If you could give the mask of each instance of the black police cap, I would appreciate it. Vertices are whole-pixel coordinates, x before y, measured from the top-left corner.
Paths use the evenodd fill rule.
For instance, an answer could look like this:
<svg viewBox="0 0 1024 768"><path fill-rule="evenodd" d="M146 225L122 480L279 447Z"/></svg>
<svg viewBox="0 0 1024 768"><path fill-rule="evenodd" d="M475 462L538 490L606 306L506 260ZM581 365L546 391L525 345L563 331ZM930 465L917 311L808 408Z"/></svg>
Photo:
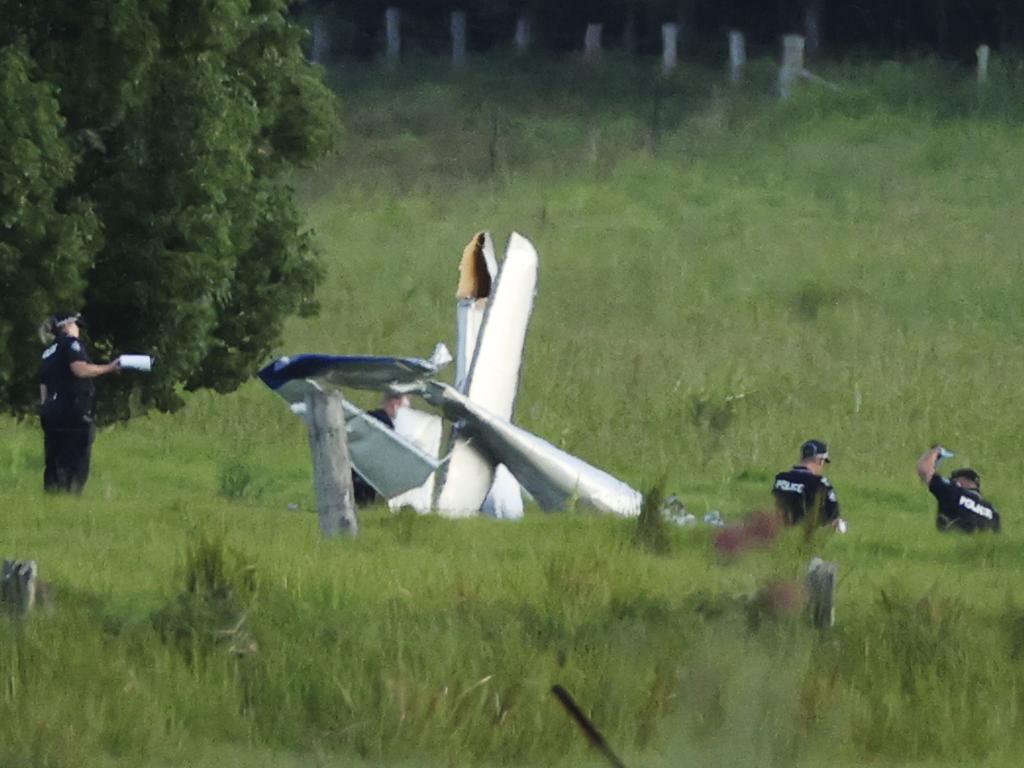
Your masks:
<svg viewBox="0 0 1024 768"><path fill-rule="evenodd" d="M973 482L980 491L981 479L979 474L971 468L960 468L951 473L950 478L952 480L963 478Z"/></svg>
<svg viewBox="0 0 1024 768"><path fill-rule="evenodd" d="M801 458L805 459L821 457L827 462L831 462L828 453L828 447L823 441L812 439L804 442L801 447Z"/></svg>

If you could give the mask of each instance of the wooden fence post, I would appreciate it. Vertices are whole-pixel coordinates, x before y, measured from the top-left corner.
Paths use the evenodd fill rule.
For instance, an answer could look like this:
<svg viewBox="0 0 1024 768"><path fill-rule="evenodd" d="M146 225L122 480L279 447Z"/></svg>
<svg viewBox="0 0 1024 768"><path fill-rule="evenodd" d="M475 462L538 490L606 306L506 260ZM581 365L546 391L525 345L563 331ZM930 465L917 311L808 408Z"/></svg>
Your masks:
<svg viewBox="0 0 1024 768"><path fill-rule="evenodd" d="M31 611L36 604L37 578L38 570L35 561L4 560L0 574L0 602L11 612L18 615L24 615Z"/></svg>
<svg viewBox="0 0 1024 768"><path fill-rule="evenodd" d="M735 85L742 81L742 73L744 65L746 61L745 42L744 36L742 32L733 30L728 33L729 49L729 66L730 82Z"/></svg>
<svg viewBox="0 0 1024 768"><path fill-rule="evenodd" d="M452 66L456 69L461 69L465 63L467 43L467 19L465 11L453 11L451 14L451 20L450 24L452 44Z"/></svg>
<svg viewBox="0 0 1024 768"><path fill-rule="evenodd" d="M977 63L977 84L984 87L988 81L988 66L991 49L988 45L982 44L976 49Z"/></svg>
<svg viewBox="0 0 1024 768"><path fill-rule="evenodd" d="M667 75L673 71L677 64L679 27L678 23L663 23L661 28L663 45L662 68L662 72Z"/></svg>
<svg viewBox="0 0 1024 768"><path fill-rule="evenodd" d="M779 75L779 95L784 99L788 98L791 94L793 83L800 78L804 68L804 49L805 41L803 36L795 34L791 34L783 36L783 60Z"/></svg>
<svg viewBox="0 0 1024 768"><path fill-rule="evenodd" d="M828 562L816 557L811 560L807 574L807 588L809 600L808 606L813 624L816 628L825 629L832 627L835 622L835 594L838 565L833 562Z"/></svg>
<svg viewBox="0 0 1024 768"><path fill-rule="evenodd" d="M529 17L525 16L521 16L517 18L514 38L515 50L517 54L521 55L525 54L530 46L531 40L531 23Z"/></svg>
<svg viewBox="0 0 1024 768"><path fill-rule="evenodd" d="M310 55L310 60L315 64L325 64L330 56L331 50L330 38L328 32L328 26L325 21L323 13L317 12L313 18L311 33L312 39Z"/></svg>
<svg viewBox="0 0 1024 768"><path fill-rule="evenodd" d="M602 34L603 24L599 23L588 23L585 33L584 40L584 60L594 60L600 57L602 50Z"/></svg>
<svg viewBox="0 0 1024 768"><path fill-rule="evenodd" d="M395 7L387 7L385 14L386 40L386 55L387 63L391 66L396 66L399 62L401 50L400 17L400 9Z"/></svg>
<svg viewBox="0 0 1024 768"><path fill-rule="evenodd" d="M358 532L358 524L356 515L342 394L336 390L327 392L316 390L307 395L305 400L317 511L322 536L329 537L342 533L354 537Z"/></svg>

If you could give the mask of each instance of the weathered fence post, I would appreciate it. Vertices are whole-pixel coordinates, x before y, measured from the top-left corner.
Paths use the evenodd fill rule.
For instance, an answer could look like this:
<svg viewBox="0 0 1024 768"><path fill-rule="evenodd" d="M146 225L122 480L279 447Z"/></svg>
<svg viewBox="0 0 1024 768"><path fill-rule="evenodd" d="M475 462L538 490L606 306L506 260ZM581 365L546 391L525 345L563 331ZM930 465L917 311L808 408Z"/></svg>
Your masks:
<svg viewBox="0 0 1024 768"><path fill-rule="evenodd" d="M314 14L311 31L312 39L310 55L310 60L315 64L324 64L330 56L331 51L330 38L328 32L328 26L325 22L323 13L319 13Z"/></svg>
<svg viewBox="0 0 1024 768"><path fill-rule="evenodd" d="M730 83L737 84L742 81L742 73L744 65L746 61L745 42L743 33L739 31L733 30L728 33L729 49L729 65Z"/></svg>
<svg viewBox="0 0 1024 768"><path fill-rule="evenodd" d="M400 21L400 9L395 7L387 7L385 14L386 40L386 59L389 65L396 66L400 58L401 48Z"/></svg>
<svg viewBox="0 0 1024 768"><path fill-rule="evenodd" d="M806 581L809 600L808 605L813 625L820 629L825 629L833 626L835 622L835 593L838 565L833 562L828 562L816 557L810 561Z"/></svg>
<svg viewBox="0 0 1024 768"><path fill-rule="evenodd" d="M453 11L451 14L451 22L450 22L452 45L452 64L454 69L461 69L465 64L467 41L467 20L465 11Z"/></svg>
<svg viewBox="0 0 1024 768"><path fill-rule="evenodd" d="M514 39L516 53L521 55L526 53L531 44L531 23L529 17L525 16L517 17Z"/></svg>
<svg viewBox="0 0 1024 768"><path fill-rule="evenodd" d="M803 36L795 34L791 34L783 36L783 59L779 74L779 93L784 100L791 95L792 86L795 81L800 78L804 68L804 49L805 41Z"/></svg>
<svg viewBox="0 0 1024 768"><path fill-rule="evenodd" d="M328 537L341 533L354 536L359 532L355 509L342 394L336 390L328 392L316 390L309 393L305 400L317 511L322 535Z"/></svg>
<svg viewBox="0 0 1024 768"><path fill-rule="evenodd" d="M588 23L585 33L584 40L584 59L589 60L593 60L600 57L602 50L602 36L603 24L599 23Z"/></svg>
<svg viewBox="0 0 1024 768"><path fill-rule="evenodd" d="M988 81L988 66L991 49L988 45L982 44L976 49L977 63L977 84L984 87Z"/></svg>
<svg viewBox="0 0 1024 768"><path fill-rule="evenodd" d="M36 602L37 578L38 570L35 561L4 560L0 574L0 602L13 613L23 615L32 610Z"/></svg>
<svg viewBox="0 0 1024 768"><path fill-rule="evenodd" d="M667 75L673 71L677 65L678 51L679 24L670 22L662 24L661 28L663 45L662 68L662 72Z"/></svg>

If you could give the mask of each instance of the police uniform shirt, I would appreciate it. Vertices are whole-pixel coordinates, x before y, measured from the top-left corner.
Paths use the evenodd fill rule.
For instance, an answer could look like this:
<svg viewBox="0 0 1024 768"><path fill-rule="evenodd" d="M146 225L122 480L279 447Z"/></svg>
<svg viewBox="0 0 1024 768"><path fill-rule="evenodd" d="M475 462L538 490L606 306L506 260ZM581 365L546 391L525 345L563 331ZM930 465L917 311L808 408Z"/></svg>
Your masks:
<svg viewBox="0 0 1024 768"><path fill-rule="evenodd" d="M395 427L393 421L386 411L382 408L380 409L376 409L368 412L368 415L383 423L388 428L394 431Z"/></svg>
<svg viewBox="0 0 1024 768"><path fill-rule="evenodd" d="M999 515L991 503L984 499L978 492L961 487L950 480L936 473L932 477L928 486L929 490L938 502L936 525L939 530L947 530L954 528L967 532L986 529L998 532L1001 527Z"/></svg>
<svg viewBox="0 0 1024 768"><path fill-rule="evenodd" d="M821 516L820 524L832 522L839 517L839 506L834 488L826 477L817 475L802 466L798 465L791 469L777 474L774 482L772 492L787 524L795 524L801 521L808 512L813 512L819 495L822 499Z"/></svg>
<svg viewBox="0 0 1024 768"><path fill-rule="evenodd" d="M58 336L52 345L43 352L40 371L40 383L46 386L47 396L41 410L44 420L63 426L73 426L91 423L93 414L95 390L91 379L77 378L71 370L71 364L76 361L91 362L84 346L79 339L67 336Z"/></svg>

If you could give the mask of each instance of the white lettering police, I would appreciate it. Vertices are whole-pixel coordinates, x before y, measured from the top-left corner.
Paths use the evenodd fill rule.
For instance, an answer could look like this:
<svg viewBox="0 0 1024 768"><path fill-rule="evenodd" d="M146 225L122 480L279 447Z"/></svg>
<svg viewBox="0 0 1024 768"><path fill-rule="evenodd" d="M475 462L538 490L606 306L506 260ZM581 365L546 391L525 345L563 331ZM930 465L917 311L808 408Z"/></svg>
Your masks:
<svg viewBox="0 0 1024 768"><path fill-rule="evenodd" d="M990 520L994 518L992 510L967 496L961 495L958 502L960 506L965 508L973 513Z"/></svg>
<svg viewBox="0 0 1024 768"><path fill-rule="evenodd" d="M775 484L775 489L786 492L803 493L804 491L804 483L795 483L782 479L778 479Z"/></svg>

